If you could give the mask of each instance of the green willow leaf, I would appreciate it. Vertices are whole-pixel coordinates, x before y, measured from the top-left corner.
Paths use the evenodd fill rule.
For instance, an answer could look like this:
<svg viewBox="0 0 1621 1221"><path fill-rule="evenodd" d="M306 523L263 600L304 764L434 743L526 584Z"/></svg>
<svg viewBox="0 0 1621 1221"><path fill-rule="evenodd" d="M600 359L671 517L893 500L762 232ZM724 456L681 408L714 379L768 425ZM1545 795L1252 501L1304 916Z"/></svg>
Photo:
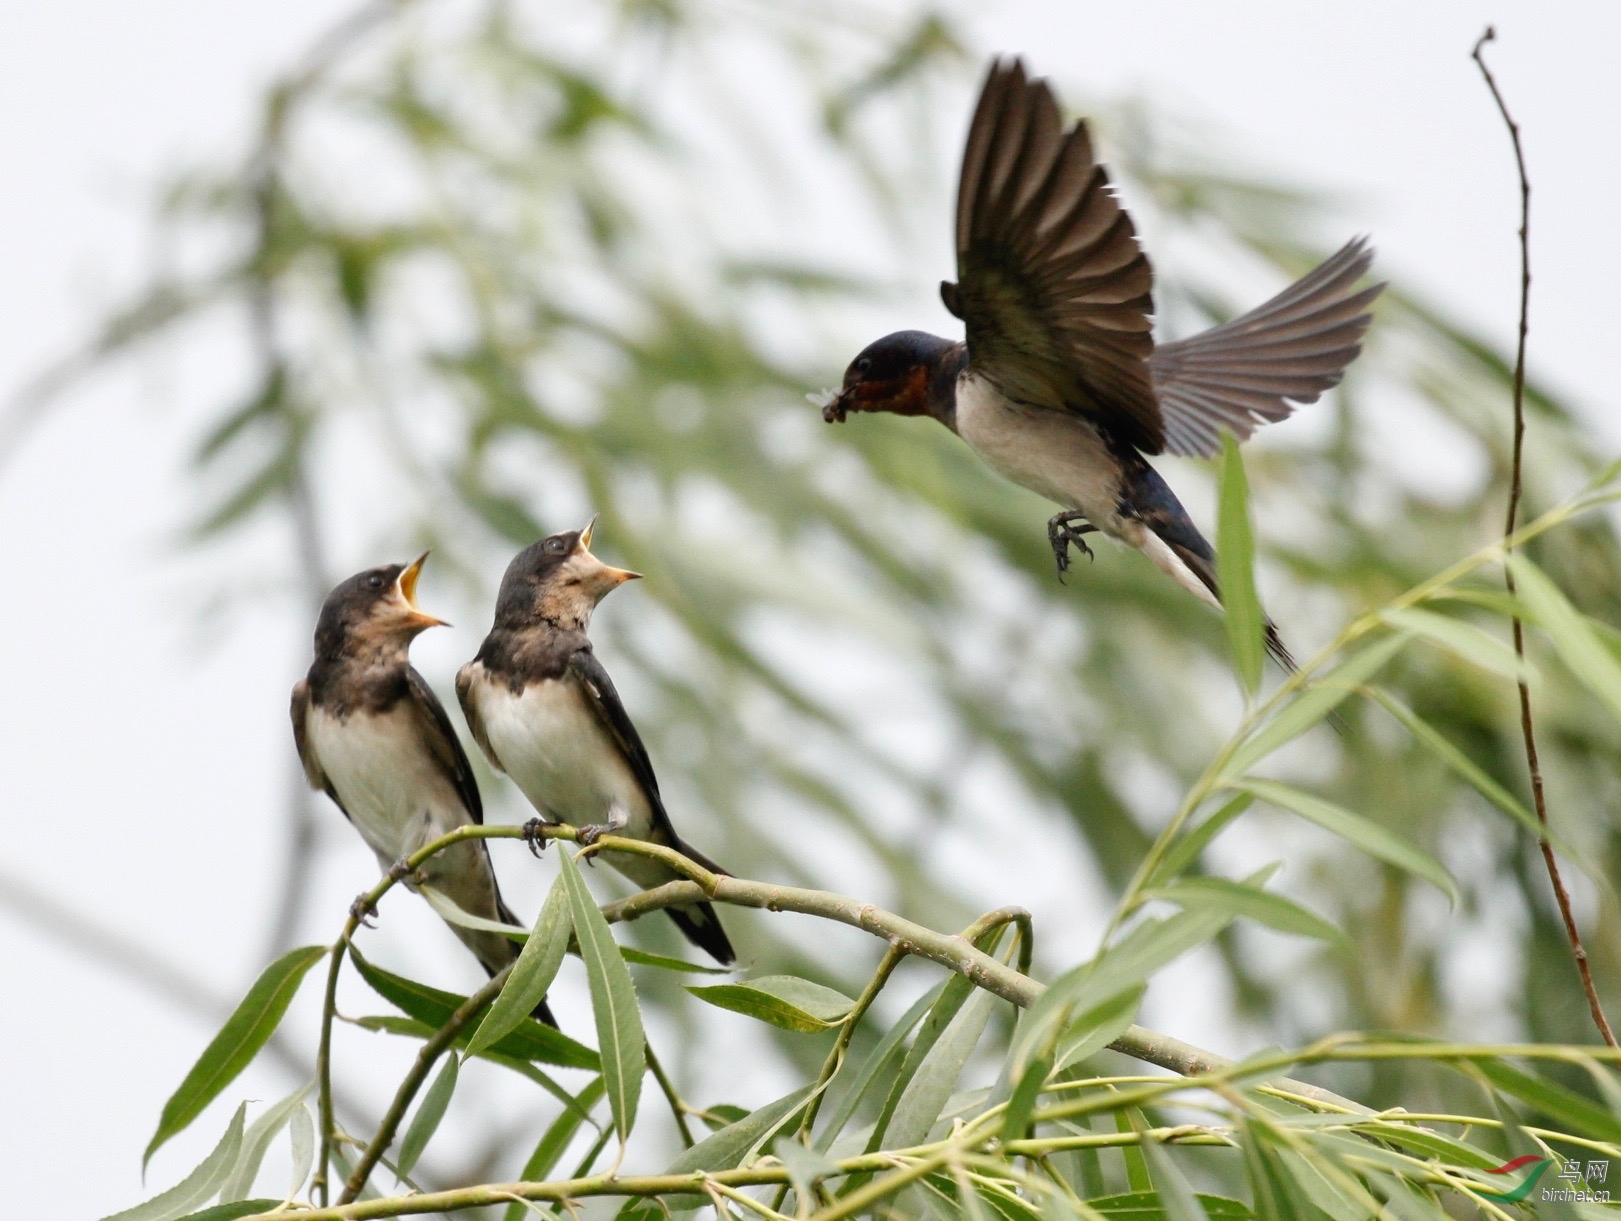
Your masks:
<svg viewBox="0 0 1621 1221"><path fill-rule="evenodd" d="M1133 1118L1142 1152L1152 1180L1158 1191L1167 1221L1209 1221L1208 1215L1185 1176L1166 1152L1161 1142L1149 1135L1145 1127L1140 1126L1139 1113L1134 1111Z"/></svg>
<svg viewBox="0 0 1621 1221"><path fill-rule="evenodd" d="M729 975L736 969L731 967L708 966L689 962L683 959L652 953L623 945L619 948L621 955L627 963L687 974L710 975Z"/></svg>
<svg viewBox="0 0 1621 1221"><path fill-rule="evenodd" d="M107 1217L102 1221L173 1221L191 1211L215 1195L221 1188L237 1163L243 1141L246 1107L244 1102L237 1109L222 1138L206 1158L177 1185L132 1208Z"/></svg>
<svg viewBox="0 0 1621 1221"><path fill-rule="evenodd" d="M289 1141L292 1165L287 1198L291 1199L302 1190L309 1178L313 1165L315 1150L315 1123L308 1107L303 1105L294 1113L288 1126Z"/></svg>
<svg viewBox="0 0 1621 1221"><path fill-rule="evenodd" d="M1403 608L1384 611L1380 617L1391 626L1419 637L1482 669L1515 682L1529 674L1527 667L1521 663L1508 643L1490 635L1474 624L1458 619L1419 609Z"/></svg>
<svg viewBox="0 0 1621 1221"><path fill-rule="evenodd" d="M949 981L942 981L919 998L883 1036L850 1078L851 1083L826 1121L815 1147L823 1153L827 1152L849 1121L862 1101L879 1081L886 1066L900 1051L905 1039L924 1016L939 1000ZM834 1080L845 1076L842 1071Z"/></svg>
<svg viewBox="0 0 1621 1221"><path fill-rule="evenodd" d="M250 1200L242 1200L216 1205L198 1212L187 1214L176 1221L237 1221L241 1218L254 1216L275 1210L281 1206L282 1199L261 1198Z"/></svg>
<svg viewBox="0 0 1621 1221"><path fill-rule="evenodd" d="M350 954L360 975L381 996L410 1016L433 1030L441 1028L467 998L458 994L434 988L394 974L372 964L352 946ZM541 1062L561 1067L597 1071L600 1061L596 1052L543 1023L526 1017L488 1050L516 1059ZM465 1047L474 1032L464 1030L455 1042L458 1047ZM415 1033L393 1029L377 1022L376 1029L389 1029L391 1033Z"/></svg>
<svg viewBox="0 0 1621 1221"><path fill-rule="evenodd" d="M1159 1192L1152 1191L1136 1191L1128 1193L1096 1198L1087 1201L1088 1207L1111 1221L1170 1221ZM1235 1199L1200 1193L1195 1198L1209 1221L1250 1221L1255 1216L1243 1202ZM1299 1217L1291 1217L1288 1221L1300 1221Z"/></svg>
<svg viewBox="0 0 1621 1221"><path fill-rule="evenodd" d="M402 1178L409 1176L441 1122L454 1094L459 1074L459 1058L453 1050L445 1056L445 1063L419 1104L402 1140L395 1167L397 1175Z"/></svg>
<svg viewBox="0 0 1621 1221"><path fill-rule="evenodd" d="M438 914L449 923L474 931L497 934L515 942L527 942L530 931L500 921L492 920L469 913L446 895L431 886L421 886L418 892Z"/></svg>
<svg viewBox="0 0 1621 1221"><path fill-rule="evenodd" d="M266 1110L245 1132L237 1162L220 1193L221 1204L228 1204L248 1198L268 1149L275 1138L292 1119L295 1113L304 1109L305 1100L314 1086L313 1082L300 1088Z"/></svg>
<svg viewBox="0 0 1621 1221"><path fill-rule="evenodd" d="M1250 517L1247 479L1238 445L1230 433L1224 433L1217 530L1217 574L1235 666L1246 692L1252 696L1259 686L1264 656L1265 617L1257 593L1254 575L1254 541Z"/></svg>
<svg viewBox="0 0 1621 1221"><path fill-rule="evenodd" d="M483 1017L468 1043L468 1054L475 1055L494 1045L526 1019L544 998L559 969L574 932L567 897L560 881L554 883L538 915L531 935L526 939L504 987Z"/></svg>
<svg viewBox="0 0 1621 1221"><path fill-rule="evenodd" d="M1509 560L1518 583L1518 594L1556 648L1565 664L1578 680L1608 705L1614 715L1621 718L1621 661L1602 642L1585 616L1576 610L1556 585L1522 554L1515 554Z"/></svg>
<svg viewBox="0 0 1621 1221"><path fill-rule="evenodd" d="M1327 920L1285 896L1249 885L1219 878L1184 878L1163 890L1150 892L1146 897L1162 899L1186 908L1210 906L1256 922L1280 932L1315 938L1349 949L1352 944L1346 933Z"/></svg>
<svg viewBox="0 0 1621 1221"><path fill-rule="evenodd" d="M309 969L329 952L326 946L307 946L289 952L268 965L163 1107L159 1124L142 1157L143 1168L166 1141L186 1128L228 1084L244 1070L275 1031Z"/></svg>
<svg viewBox="0 0 1621 1221"><path fill-rule="evenodd" d="M809 1100L816 1089L814 1085L801 1088L720 1129L680 1154L664 1171L667 1176L736 1168L780 1130Z"/></svg>
<svg viewBox="0 0 1621 1221"><path fill-rule="evenodd" d="M1148 887L1161 885L1195 864L1208 844L1223 830L1246 811L1253 803L1254 797L1240 792L1191 830L1176 839L1147 880Z"/></svg>
<svg viewBox="0 0 1621 1221"><path fill-rule="evenodd" d="M688 986L685 990L706 1003L755 1018L786 1030L801 1032L817 1032L839 1025L854 1007L854 1001L837 991L794 976L777 975L715 986Z"/></svg>
<svg viewBox="0 0 1621 1221"><path fill-rule="evenodd" d="M580 953L585 965L599 1042L602 1073L621 1144L628 1138L636 1116L645 1068L645 1038L633 981L608 925L589 892L572 856L567 851L559 850L560 880L565 884Z"/></svg>
<svg viewBox="0 0 1621 1221"><path fill-rule="evenodd" d="M1277 782L1247 779L1234 786L1274 805L1291 811L1344 839L1368 854L1430 883L1442 891L1455 906L1459 897L1455 882L1440 864L1428 855L1369 820L1320 798Z"/></svg>
<svg viewBox="0 0 1621 1221"><path fill-rule="evenodd" d="M603 1079L599 1074L574 1099L575 1105L564 1109L543 1134L518 1177L519 1182L541 1182L548 1178L591 1109L602 1097L605 1091ZM515 1201L506 1208L503 1221L521 1221L527 1210L523 1204Z"/></svg>
<svg viewBox="0 0 1621 1221"><path fill-rule="evenodd" d="M886 1132L885 1145L890 1148L902 1148L922 1142L941 1115L969 1059L978 1045L991 1016L1000 999L992 993L976 988L921 1062L898 1101Z"/></svg>
<svg viewBox="0 0 1621 1221"><path fill-rule="evenodd" d="M1356 652L1323 677L1315 679L1255 732L1235 753L1221 773L1223 779L1243 774L1259 762L1329 716L1352 691L1384 666L1411 638L1410 633L1402 632L1387 637Z"/></svg>

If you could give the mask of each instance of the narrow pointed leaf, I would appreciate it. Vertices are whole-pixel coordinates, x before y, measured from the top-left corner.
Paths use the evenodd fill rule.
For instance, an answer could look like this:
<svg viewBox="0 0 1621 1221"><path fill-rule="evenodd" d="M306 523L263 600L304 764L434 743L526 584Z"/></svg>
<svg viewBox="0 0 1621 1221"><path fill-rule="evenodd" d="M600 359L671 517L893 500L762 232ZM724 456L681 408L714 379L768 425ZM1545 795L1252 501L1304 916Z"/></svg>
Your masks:
<svg viewBox="0 0 1621 1221"><path fill-rule="evenodd" d="M1209 1221L1207 1213L1187 1180L1158 1140L1154 1139L1143 1126L1137 1126L1140 1145L1151 1178L1159 1193L1166 1221ZM1134 1122L1139 1113L1134 1111Z"/></svg>
<svg viewBox="0 0 1621 1221"><path fill-rule="evenodd" d="M1516 682L1529 673L1508 643L1491 635L1472 623L1420 609L1404 608L1384 611L1382 618L1393 627L1423 638L1433 644L1482 669Z"/></svg>
<svg viewBox="0 0 1621 1221"><path fill-rule="evenodd" d="M329 952L326 946L307 946L289 952L268 965L164 1106L159 1124L143 1155L143 1167L166 1141L187 1127L227 1085L243 1071L275 1031L309 969Z"/></svg>
<svg viewBox="0 0 1621 1221"><path fill-rule="evenodd" d="M930 1008L937 1003L948 981L943 981L918 999L898 1021L888 1030L850 1078L851 1083L825 1124L816 1144L817 1149L825 1153L847 1124L861 1102L880 1079L883 1069L899 1052L905 1039ZM833 1079L845 1076L842 1072Z"/></svg>
<svg viewBox="0 0 1621 1221"><path fill-rule="evenodd" d="M1148 879L1148 886L1157 886L1175 877L1196 863L1209 843L1253 804L1254 798L1245 792L1234 796L1190 831L1177 838Z"/></svg>
<svg viewBox="0 0 1621 1221"><path fill-rule="evenodd" d="M973 1053L1000 998L987 991L975 989L921 1063L898 1102L886 1133L885 1146L892 1148L903 1148L923 1141L945 1107L969 1058Z"/></svg>
<svg viewBox="0 0 1621 1221"><path fill-rule="evenodd" d="M778 975L713 986L687 986L686 991L712 1005L747 1015L787 1030L803 1032L821 1031L839 1025L854 1007L854 1001L837 991L794 976Z"/></svg>
<svg viewBox="0 0 1621 1221"><path fill-rule="evenodd" d="M252 1200L242 1200L213 1206L197 1212L187 1214L177 1221L237 1221L241 1218L250 1217L275 1210L282 1205L283 1201L279 1199L260 1198Z"/></svg>
<svg viewBox="0 0 1621 1221"><path fill-rule="evenodd" d="M468 1044L468 1054L477 1054L499 1043L502 1038L524 1021L544 998L556 975L568 948L573 931L567 896L560 882L554 883L505 985L479 1023Z"/></svg>
<svg viewBox="0 0 1621 1221"><path fill-rule="evenodd" d="M598 1036L603 1079L621 1143L628 1138L636 1116L645 1068L645 1038L632 978L605 919L594 902L571 854L560 850L560 879L565 885L580 952L585 965Z"/></svg>
<svg viewBox="0 0 1621 1221"><path fill-rule="evenodd" d="M314 1120L307 1106L301 1106L294 1114L289 1124L289 1137L292 1165L287 1199L295 1197L303 1188L310 1175L313 1166L315 1147L315 1127Z"/></svg>
<svg viewBox="0 0 1621 1221"><path fill-rule="evenodd" d="M178 1184L141 1204L108 1217L103 1221L172 1221L187 1214L217 1194L236 1164L243 1140L246 1111L246 1103L239 1105L222 1138L204 1160Z"/></svg>
<svg viewBox="0 0 1621 1221"><path fill-rule="evenodd" d="M1225 777L1238 776L1327 717L1355 688L1369 679L1409 642L1411 635L1404 632L1386 637L1356 652L1323 677L1316 679L1255 732L1233 756L1221 774Z"/></svg>
<svg viewBox="0 0 1621 1221"><path fill-rule="evenodd" d="M1608 705L1614 715L1621 718L1621 661L1603 644L1587 619L1575 609L1554 583L1523 555L1516 554L1509 559L1518 583L1519 595L1553 643L1565 664L1577 679Z"/></svg>
<svg viewBox="0 0 1621 1221"><path fill-rule="evenodd" d="M668 1165L664 1173L674 1175L736 1168L780 1129L809 1099L815 1091L815 1086L805 1086L720 1129L685 1151Z"/></svg>
<svg viewBox="0 0 1621 1221"><path fill-rule="evenodd" d="M237 1162L220 1193L221 1204L227 1204L246 1199L252 1188L264 1158L272 1142L298 1111L303 1110L306 1098L314 1086L310 1082L269 1108L249 1127L244 1135Z"/></svg>
<svg viewBox="0 0 1621 1221"><path fill-rule="evenodd" d="M446 1055L444 1064L419 1104L402 1140L396 1162L396 1173L403 1178L410 1174L441 1122L453 1096L459 1075L459 1059L454 1051Z"/></svg>
<svg viewBox="0 0 1621 1221"><path fill-rule="evenodd" d="M1150 892L1151 897L1162 899L1189 909L1198 906L1211 906L1257 922L1277 931L1319 939L1346 948L1352 946L1349 937L1340 929L1322 917L1283 895L1220 878L1186 878L1162 890Z"/></svg>
<svg viewBox="0 0 1621 1221"><path fill-rule="evenodd" d="M732 967L709 966L689 962L683 959L657 954L622 945L619 951L627 963L651 967L681 973L704 975L731 975L736 968Z"/></svg>
<svg viewBox="0 0 1621 1221"><path fill-rule="evenodd" d="M1276 782L1248 779L1235 786L1278 807L1289 810L1339 836L1368 854L1431 883L1443 892L1455 906L1458 899L1457 885L1443 867L1430 856L1367 819L1313 795Z"/></svg>
<svg viewBox="0 0 1621 1221"><path fill-rule="evenodd" d="M517 942L527 942L529 931L517 926L470 914L446 895L430 886L421 886L419 892L441 917L451 924L471 930L496 934Z"/></svg>
<svg viewBox="0 0 1621 1221"><path fill-rule="evenodd" d="M1254 573L1254 542L1250 516L1247 480L1237 443L1230 433L1223 436L1223 455L1218 512L1217 553L1218 579L1235 666L1246 692L1252 695L1259 686L1264 656L1265 617L1257 594Z"/></svg>
<svg viewBox="0 0 1621 1221"><path fill-rule="evenodd" d="M434 988L394 974L372 964L351 946L351 956L360 975L381 996L424 1025L435 1030L442 1026L467 998L462 995ZM564 1067L596 1071L599 1066L598 1053L543 1023L526 1017L489 1049L502 1055ZM465 1048L473 1033L464 1030L455 1045ZM375 1028L388 1030L392 1033L414 1033L407 1030L376 1023Z"/></svg>

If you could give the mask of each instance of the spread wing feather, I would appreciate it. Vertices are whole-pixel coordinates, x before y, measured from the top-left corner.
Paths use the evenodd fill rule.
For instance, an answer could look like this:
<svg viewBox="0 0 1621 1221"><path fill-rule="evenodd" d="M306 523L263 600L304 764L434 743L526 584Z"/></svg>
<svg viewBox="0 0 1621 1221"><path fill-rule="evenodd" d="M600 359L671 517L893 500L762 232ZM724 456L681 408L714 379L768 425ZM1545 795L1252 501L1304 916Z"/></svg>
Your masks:
<svg viewBox="0 0 1621 1221"><path fill-rule="evenodd" d="M1027 80L1021 62L993 63L969 128L959 185L956 228L959 281L941 286L946 305L965 322L971 368L991 379L1006 396L1020 401L1086 413L1138 448L1157 454L1165 439L1147 362L1151 350L1152 272L1130 219L1116 200L1105 170L1096 163L1088 130L1082 121L1065 132L1056 100L1045 80Z"/></svg>
<svg viewBox="0 0 1621 1221"><path fill-rule="evenodd" d="M1384 285L1356 288L1371 266L1374 253L1365 238L1356 238L1307 275L1249 313L1188 339L1158 345L1148 360L1164 423L1165 447L1171 453L1188 456L1211 456L1219 451L1223 429L1245 441L1260 424L1287 418L1299 404L1311 403L1340 381L1347 366L1360 352L1360 341L1372 318L1367 309Z"/></svg>

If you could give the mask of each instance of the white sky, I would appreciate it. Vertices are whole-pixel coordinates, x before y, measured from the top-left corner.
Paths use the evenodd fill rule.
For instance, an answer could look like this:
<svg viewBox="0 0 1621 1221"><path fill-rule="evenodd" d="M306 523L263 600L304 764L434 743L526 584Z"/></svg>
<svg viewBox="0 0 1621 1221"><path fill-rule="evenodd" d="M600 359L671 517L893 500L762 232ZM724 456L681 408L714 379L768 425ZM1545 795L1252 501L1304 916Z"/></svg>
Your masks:
<svg viewBox="0 0 1621 1221"><path fill-rule="evenodd" d="M259 940L280 845L269 836L286 773L285 691L300 661L280 619L252 623L199 662L191 614L200 568L174 560L169 536L184 507L175 456L191 422L162 412L163 369L101 382L45 427L0 481L1 668L6 696L0 758L9 798L0 867L121 928L234 997ZM1370 1L1353 4L1138 2L1128 4L1002 3L974 19L983 47L1024 52L1034 68L1103 94L1135 89L1208 121L1248 163L1347 193L1346 228L1372 231L1384 265L1505 343L1515 315L1515 201L1507 141L1466 52L1487 19L1500 27L1491 59L1524 127L1535 191L1532 366L1575 395L1621 440L1610 411L1619 360L1613 290L1621 269L1617 130L1621 112L1621 5ZM60 0L0 6L0 395L70 345L140 269L149 189L167 171L237 146L256 87L331 18L335 7L306 1ZM165 1099L210 1031L64 952L0 911L7 1004L0 1007L0 1060L9 1104L0 1111L5 1186L13 1215L54 1215L70 1183L75 1215L96 1216L139 1198L139 1154ZM351 894L370 863L357 842L321 893ZM184 1141L154 1164L153 1187L166 1185L202 1146ZM243 1092L267 1098L287 1085L272 1073L245 1077ZM1197 1016L1175 1033L1198 1039Z"/></svg>

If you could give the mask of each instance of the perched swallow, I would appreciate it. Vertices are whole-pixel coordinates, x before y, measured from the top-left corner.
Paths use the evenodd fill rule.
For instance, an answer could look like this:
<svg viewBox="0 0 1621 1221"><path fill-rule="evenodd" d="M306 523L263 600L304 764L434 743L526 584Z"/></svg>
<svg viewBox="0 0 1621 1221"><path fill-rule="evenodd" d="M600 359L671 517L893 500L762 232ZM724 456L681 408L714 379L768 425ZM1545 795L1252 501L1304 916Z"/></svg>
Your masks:
<svg viewBox="0 0 1621 1221"><path fill-rule="evenodd" d="M640 574L607 566L589 551L593 525L539 540L512 560L501 583L493 626L475 658L457 673L456 690L472 734L493 766L509 775L546 822L564 822L578 829L580 842L590 845L605 832L669 846L714 872L725 872L679 838L663 805L650 758L586 634L594 608L609 591ZM684 936L724 965L734 961L734 951L711 904L704 902L666 909ZM658 860L622 853L607 853L610 864L640 887L652 888L682 876Z"/></svg>
<svg viewBox="0 0 1621 1221"><path fill-rule="evenodd" d="M841 390L821 404L828 423L860 410L931 416L955 432L997 473L1063 507L1047 527L1061 579L1072 542L1090 556L1083 535L1098 531L1143 551L1154 564L1200 598L1219 607L1213 549L1144 455L1214 456L1224 429L1242 442L1262 423L1281 420L1340 381L1371 319L1366 309L1384 286L1356 287L1373 262L1370 246L1359 237L1280 294L1248 313L1188 339L1156 345L1152 335L1152 271L1130 220L1097 162L1084 121L1065 132L1054 95L1045 80L1027 80L1020 61L993 63L967 135L955 214L958 281L940 286L944 303L965 325L965 343L911 330L888 335L869 346L848 366ZM1268 646L1288 666L1287 654L1269 626Z"/></svg>
<svg viewBox="0 0 1621 1221"><path fill-rule="evenodd" d="M337 586L324 602L315 634L315 659L306 677L293 688L291 710L295 740L310 786L324 791L354 825L388 872L410 855L455 828L483 821L480 795L470 763L440 701L408 660L409 645L422 630L445 622L418 610L414 592L426 554L409 565L389 565L360 573ZM423 884L439 891L472 915L521 927L501 897L484 841L467 841L441 851L405 880L414 889ZM502 935L449 925L491 976L515 959L520 948ZM533 1015L555 1026L544 998Z"/></svg>

